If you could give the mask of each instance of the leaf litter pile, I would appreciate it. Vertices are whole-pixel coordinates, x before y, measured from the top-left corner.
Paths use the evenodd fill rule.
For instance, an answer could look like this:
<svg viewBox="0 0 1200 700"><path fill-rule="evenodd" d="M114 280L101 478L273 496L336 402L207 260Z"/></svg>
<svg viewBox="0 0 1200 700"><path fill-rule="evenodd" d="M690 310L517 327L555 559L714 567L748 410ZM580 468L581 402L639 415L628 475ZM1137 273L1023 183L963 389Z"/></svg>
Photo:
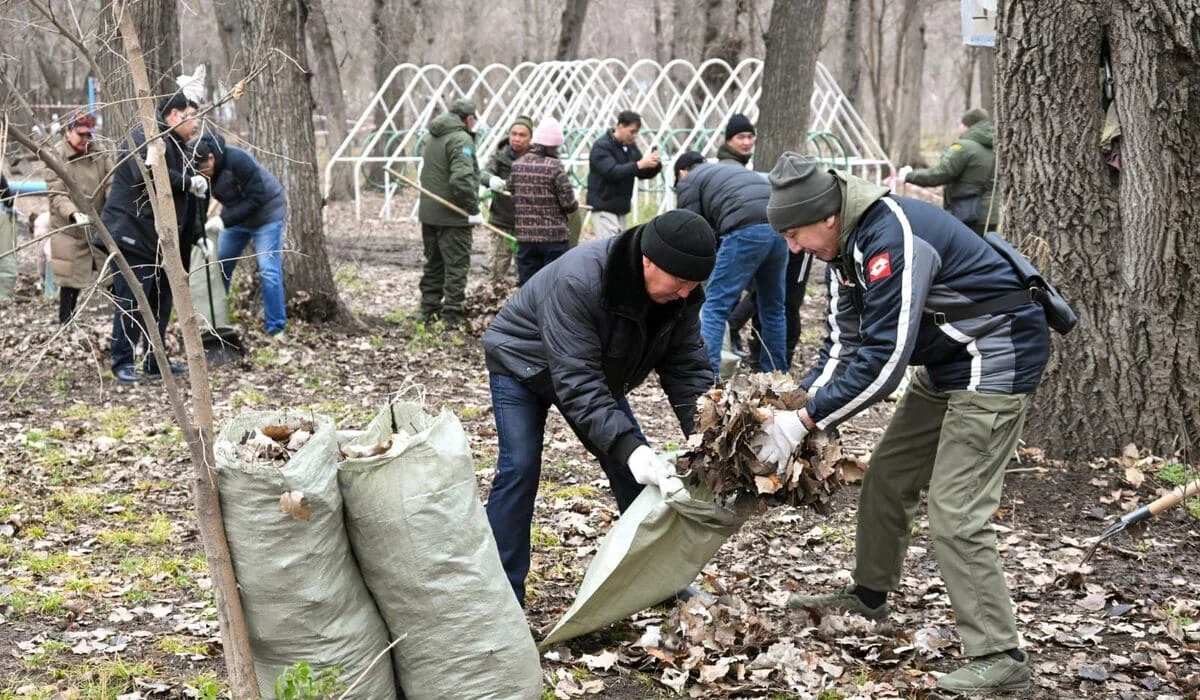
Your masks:
<svg viewBox="0 0 1200 700"><path fill-rule="evenodd" d="M779 373L736 376L726 387L713 389L698 400L696 431L688 440L689 453L678 460L678 469L684 473L690 470L693 478L718 496L754 495L766 505L806 505L823 514L828 513L831 497L843 484L860 480L866 465L844 454L835 431L822 431L809 435L783 465L766 464L755 457L754 443L761 437L774 411L799 410L808 403L808 394L791 379Z"/></svg>

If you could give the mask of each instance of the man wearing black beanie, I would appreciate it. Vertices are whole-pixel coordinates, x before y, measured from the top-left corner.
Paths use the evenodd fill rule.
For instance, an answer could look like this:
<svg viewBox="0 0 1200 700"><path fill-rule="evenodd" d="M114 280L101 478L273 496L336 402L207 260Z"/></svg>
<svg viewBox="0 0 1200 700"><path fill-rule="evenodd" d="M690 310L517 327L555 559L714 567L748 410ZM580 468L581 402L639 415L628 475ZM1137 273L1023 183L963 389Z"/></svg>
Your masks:
<svg viewBox="0 0 1200 700"><path fill-rule="evenodd" d="M641 431L625 397L655 371L685 436L692 432L697 398L714 383L700 335L699 313L704 297L698 285L709 276L716 258L716 237L707 221L692 212L674 210L620 234L574 248L532 276L503 307L483 337L500 453L486 510L509 582L523 605L530 562L530 528L540 475L545 422L550 407L554 405L605 471L620 511L624 512L647 484L669 491L681 486L670 466L658 458Z"/></svg>
<svg viewBox="0 0 1200 700"><path fill-rule="evenodd" d="M725 142L718 148L717 155L718 162L733 164L742 167L747 167L751 159L756 140L756 131L754 125L746 115L738 113L731 116L725 129Z"/></svg>

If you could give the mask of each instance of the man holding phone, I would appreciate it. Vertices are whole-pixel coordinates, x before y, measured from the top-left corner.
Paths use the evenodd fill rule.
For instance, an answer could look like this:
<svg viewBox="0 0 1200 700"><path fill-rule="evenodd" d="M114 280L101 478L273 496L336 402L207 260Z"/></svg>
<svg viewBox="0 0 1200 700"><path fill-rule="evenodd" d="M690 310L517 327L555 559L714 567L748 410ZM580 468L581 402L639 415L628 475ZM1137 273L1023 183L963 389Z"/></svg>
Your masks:
<svg viewBox="0 0 1200 700"><path fill-rule="evenodd" d="M612 237L625 230L636 179L654 179L661 171L661 160L655 147L644 157L635 142L642 125L640 114L632 111L622 111L617 118L617 125L594 143L590 152L587 203L592 209L592 220L596 238Z"/></svg>

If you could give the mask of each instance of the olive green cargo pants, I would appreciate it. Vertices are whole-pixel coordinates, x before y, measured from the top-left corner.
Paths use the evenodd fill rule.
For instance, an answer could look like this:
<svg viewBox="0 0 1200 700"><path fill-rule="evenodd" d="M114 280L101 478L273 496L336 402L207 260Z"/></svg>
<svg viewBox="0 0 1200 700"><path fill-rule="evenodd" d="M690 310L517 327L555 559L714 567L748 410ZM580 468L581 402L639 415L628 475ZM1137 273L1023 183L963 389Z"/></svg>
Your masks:
<svg viewBox="0 0 1200 700"><path fill-rule="evenodd" d="M1019 646L1011 598L1003 574L994 531L988 521L998 508L1006 467L1019 440L1028 403L1028 395L1001 395L963 391L937 392L924 368L917 372L873 454L860 491L854 579L857 584L878 591L893 591L897 586L922 488L928 488L929 522L937 559L955 615L965 655L979 656Z"/></svg>
<svg viewBox="0 0 1200 700"><path fill-rule="evenodd" d="M425 261L419 285L421 296L420 311L427 316L440 315L444 318L458 320L462 318L473 237L473 227L436 226L422 223L422 233Z"/></svg>

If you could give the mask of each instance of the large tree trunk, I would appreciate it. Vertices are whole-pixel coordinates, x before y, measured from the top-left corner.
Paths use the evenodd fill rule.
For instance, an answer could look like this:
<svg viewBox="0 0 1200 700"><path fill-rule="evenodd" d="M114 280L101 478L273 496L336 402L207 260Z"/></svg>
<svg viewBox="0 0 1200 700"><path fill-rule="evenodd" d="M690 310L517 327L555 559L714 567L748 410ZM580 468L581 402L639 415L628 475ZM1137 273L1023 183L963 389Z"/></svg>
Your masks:
<svg viewBox="0 0 1200 700"><path fill-rule="evenodd" d="M176 2L163 0L131 0L122 4L125 12L131 13L141 46L149 78L151 92L157 99L170 94L178 89L175 79L181 72L181 41L179 20ZM97 47L98 63L105 74L102 80L106 93L100 96L107 135L119 139L133 126L135 107L131 99L134 93L123 44L118 31L117 17L113 16L113 0L105 0L101 13L101 46Z"/></svg>
<svg viewBox="0 0 1200 700"><path fill-rule="evenodd" d="M561 61L573 60L578 58L582 31L587 13L588 0L566 0L561 17L559 37L556 50L555 59Z"/></svg>
<svg viewBox="0 0 1200 700"><path fill-rule="evenodd" d="M861 94L861 71L862 37L861 0L848 0L846 7L846 17L843 32L843 41L841 59L841 87L848 100L856 109L860 107L859 102Z"/></svg>
<svg viewBox="0 0 1200 700"><path fill-rule="evenodd" d="M891 116L894 106L891 100L892 92L884 82L885 61L884 54L886 17L889 4L883 0L867 0L867 17L866 66L876 127L876 136L881 147L885 152L889 152L892 137L891 130L892 121Z"/></svg>
<svg viewBox="0 0 1200 700"><path fill-rule="evenodd" d="M766 47L759 107L758 138L754 159L755 169L768 172L785 150L803 151L811 116L810 100L813 88L819 41L795 41L796 36L820 37L827 0L793 0L789 2L776 2L772 5L770 24L766 38Z"/></svg>
<svg viewBox="0 0 1200 700"><path fill-rule="evenodd" d="M309 0L310 5L309 22L309 39L317 64L316 77L321 96L320 104L325 115L327 156L332 156L348 135L347 114L339 67L322 0ZM333 170L329 199L336 200L349 198L352 188L352 167L338 167Z"/></svg>
<svg viewBox="0 0 1200 700"><path fill-rule="evenodd" d="M925 48L924 33L925 29L919 0L905 0L901 23L902 39L902 50L897 52L901 58L897 118L892 130L895 136L892 151L894 163L921 164L920 144L921 126L921 98Z"/></svg>
<svg viewBox="0 0 1200 700"><path fill-rule="evenodd" d="M1080 325L1068 336L1055 338L1055 352L1034 404L1028 438L1056 455L1071 458L1111 455L1131 441L1165 456L1180 451L1193 460L1200 422L1200 239L1200 178L1195 177L1195 154L1200 153L1200 50L1195 39L1200 33L1196 1L1011 0L1000 7L999 20L997 151L1007 236L1016 241L1040 238L1049 246L1049 274L1079 311ZM1102 120L1097 64L1105 38L1112 48L1116 106L1124 129L1119 173L1107 166L1097 149Z"/></svg>
<svg viewBox="0 0 1200 700"><path fill-rule="evenodd" d="M961 82L963 93L963 107L962 112L968 111L976 106L974 99L974 92L976 65L978 56L976 47L970 46L965 46L963 53L964 66L961 73ZM995 115L991 111L989 114Z"/></svg>
<svg viewBox="0 0 1200 700"><path fill-rule="evenodd" d="M213 4L218 30L218 35L224 56L227 75L220 78L231 84L235 77L245 75L249 67L242 45L242 27L235 0L216 0ZM234 122L231 126L240 134L246 135L249 130L249 114L246 106L233 103Z"/></svg>
<svg viewBox="0 0 1200 700"><path fill-rule="evenodd" d="M40 29L31 29L30 34L30 47L46 85L50 102L75 102L77 95L68 95L64 78L60 69L61 58L52 54L53 49Z"/></svg>
<svg viewBox="0 0 1200 700"><path fill-rule="evenodd" d="M306 320L355 325L336 288L326 251L312 117L314 104L309 82L311 77L305 45L305 30L308 4L303 0L238 0L245 39L245 53L254 63L269 61L268 80L255 83L247 94L247 105L250 116L250 141L255 144L264 163L281 181L288 196L287 236L289 245L296 253L284 253L285 282L291 304Z"/></svg>

